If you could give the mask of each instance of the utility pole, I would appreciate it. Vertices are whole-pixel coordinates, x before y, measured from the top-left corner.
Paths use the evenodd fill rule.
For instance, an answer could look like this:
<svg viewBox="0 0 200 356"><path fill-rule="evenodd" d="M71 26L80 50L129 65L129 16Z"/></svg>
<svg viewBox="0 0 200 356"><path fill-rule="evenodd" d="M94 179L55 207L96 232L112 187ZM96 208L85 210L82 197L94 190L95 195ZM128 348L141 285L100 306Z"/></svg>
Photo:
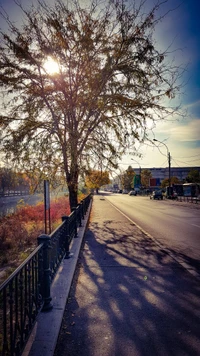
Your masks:
<svg viewBox="0 0 200 356"><path fill-rule="evenodd" d="M169 187L171 187L171 159L170 152L168 152L168 157L169 171Z"/></svg>
<svg viewBox="0 0 200 356"><path fill-rule="evenodd" d="M168 165L169 168L168 169L169 187L169 191L170 190L171 184L171 157L168 147L165 143L160 141L156 139L154 139L152 140L158 142L162 144L166 147L167 151ZM170 193L171 195L171 190Z"/></svg>

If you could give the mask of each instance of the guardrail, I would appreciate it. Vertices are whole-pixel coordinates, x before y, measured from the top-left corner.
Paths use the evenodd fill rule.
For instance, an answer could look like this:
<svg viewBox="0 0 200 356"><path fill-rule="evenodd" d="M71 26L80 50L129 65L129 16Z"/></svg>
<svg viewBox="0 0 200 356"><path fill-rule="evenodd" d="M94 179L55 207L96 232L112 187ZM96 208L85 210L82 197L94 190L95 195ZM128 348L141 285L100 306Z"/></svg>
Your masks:
<svg viewBox="0 0 200 356"><path fill-rule="evenodd" d="M63 216L61 225L53 232L49 235L42 235L38 237L38 247L32 253L12 274L0 287L0 355L5 356L16 356L21 355L35 323L37 315L42 311L47 311L52 309L51 296L51 285L54 277L63 259L70 257L69 249L73 238L77 238L77 229L81 224L90 204L92 195L90 194L75 208L69 216Z"/></svg>
<svg viewBox="0 0 200 356"><path fill-rule="evenodd" d="M0 192L0 198L3 197L12 197L17 196L28 195L30 194L29 191L25 190L23 191L7 191L3 193L4 192Z"/></svg>
<svg viewBox="0 0 200 356"><path fill-rule="evenodd" d="M197 204L200 202L200 199L198 197L184 196L178 196L177 199L178 201L183 202L189 202Z"/></svg>

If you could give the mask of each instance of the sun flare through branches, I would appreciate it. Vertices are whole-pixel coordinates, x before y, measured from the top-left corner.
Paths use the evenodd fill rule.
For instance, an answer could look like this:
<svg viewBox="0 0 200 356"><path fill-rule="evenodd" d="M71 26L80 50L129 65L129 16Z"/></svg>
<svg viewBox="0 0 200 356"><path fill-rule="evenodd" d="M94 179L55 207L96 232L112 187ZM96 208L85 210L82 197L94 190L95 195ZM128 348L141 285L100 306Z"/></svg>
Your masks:
<svg viewBox="0 0 200 356"><path fill-rule="evenodd" d="M46 72L51 75L54 74L58 73L59 71L59 66L57 62L51 57L48 57L45 61L43 67Z"/></svg>

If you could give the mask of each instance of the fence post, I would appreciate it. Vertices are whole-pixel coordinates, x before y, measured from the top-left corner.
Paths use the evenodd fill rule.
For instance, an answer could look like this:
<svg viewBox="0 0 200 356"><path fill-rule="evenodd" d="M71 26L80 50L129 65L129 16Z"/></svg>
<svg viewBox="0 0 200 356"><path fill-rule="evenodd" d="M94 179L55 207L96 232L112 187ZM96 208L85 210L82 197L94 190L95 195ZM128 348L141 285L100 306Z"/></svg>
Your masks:
<svg viewBox="0 0 200 356"><path fill-rule="evenodd" d="M75 229L75 237L74 235L75 238L78 237L77 230L77 209L76 211L77 208L76 207L72 207L71 211L72 211L75 217L74 219L75 221L75 227L74 225Z"/></svg>
<svg viewBox="0 0 200 356"><path fill-rule="evenodd" d="M82 199L80 203L81 213L81 218L84 219L84 207L83 209L84 205L84 201Z"/></svg>
<svg viewBox="0 0 200 356"><path fill-rule="evenodd" d="M53 306L51 302L52 298L51 297L51 292L50 288L51 284L51 279L50 260L49 252L50 246L50 241L51 239L49 235L43 234L38 237L38 244L43 244L43 260L42 267L43 271L41 271L42 278L40 286L41 290L42 298L43 296L44 304L42 310L43 311L47 311L52 310Z"/></svg>
<svg viewBox="0 0 200 356"><path fill-rule="evenodd" d="M82 203L79 203L77 206L76 211L77 217L76 215L78 222L80 228L82 225L82 210L81 212L82 208Z"/></svg>
<svg viewBox="0 0 200 356"><path fill-rule="evenodd" d="M65 222L65 229L66 233L65 240L64 246L65 244L65 259L68 259L70 257L69 246L70 242L69 227L69 217L67 216L62 216L62 221Z"/></svg>

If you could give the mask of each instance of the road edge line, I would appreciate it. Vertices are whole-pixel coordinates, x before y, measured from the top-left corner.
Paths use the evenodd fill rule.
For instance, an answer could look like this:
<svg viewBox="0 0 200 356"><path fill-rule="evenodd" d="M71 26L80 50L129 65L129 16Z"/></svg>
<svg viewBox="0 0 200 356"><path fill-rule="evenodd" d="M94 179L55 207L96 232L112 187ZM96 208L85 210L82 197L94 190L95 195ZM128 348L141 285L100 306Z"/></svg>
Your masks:
<svg viewBox="0 0 200 356"><path fill-rule="evenodd" d="M112 203L105 197L106 201L108 201L110 205L111 205L119 212L125 217L132 223L143 233L148 237L152 239L167 255L180 265L181 265L182 268L186 270L191 274L198 279L200 279L200 275L190 266L186 263L182 263L175 257L171 251L170 251L165 247L160 244L159 241L156 240L156 238L146 231L139 225L133 220L130 218L123 212Z"/></svg>

